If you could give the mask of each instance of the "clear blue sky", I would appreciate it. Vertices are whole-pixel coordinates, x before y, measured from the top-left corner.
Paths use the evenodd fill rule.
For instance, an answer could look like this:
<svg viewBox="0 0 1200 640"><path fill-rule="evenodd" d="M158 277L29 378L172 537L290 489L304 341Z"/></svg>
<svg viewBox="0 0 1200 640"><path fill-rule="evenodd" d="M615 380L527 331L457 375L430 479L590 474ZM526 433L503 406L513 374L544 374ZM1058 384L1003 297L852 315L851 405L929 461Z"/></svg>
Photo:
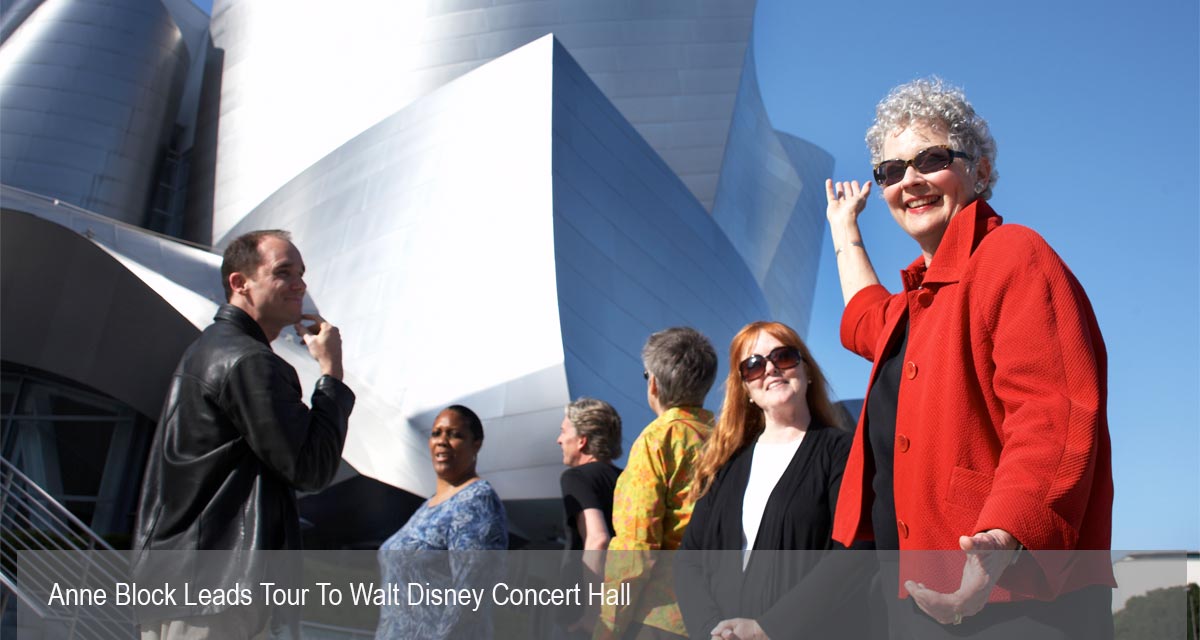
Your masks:
<svg viewBox="0 0 1200 640"><path fill-rule="evenodd" d="M979 113L988 119L998 143L999 180L991 204L1008 220L1037 229L1067 262L1091 296L1109 351L1109 412L1116 490L1113 549L1200 549L1200 305L1200 183L1200 17L1197 0L1148 0L1140 2L1015 1L980 4L931 0L917 4L854 0L759 0L754 33L761 88L775 127L817 143L836 157L836 178L870 180L869 159L862 139L876 104L893 85L933 73L964 88ZM836 331L842 303L831 246L826 236L808 340L840 398L861 397L869 374L869 364L840 347ZM874 197L861 219L866 244L886 286L898 288L898 272L919 254L915 243L895 225L882 202ZM196 2L208 12L212 0Z"/></svg>
<svg viewBox="0 0 1200 640"><path fill-rule="evenodd" d="M1006 220L1040 231L1073 270L1092 299L1109 352L1109 414L1115 489L1113 549L1200 549L1200 399L1200 204L1200 98L1200 17L1196 0L1149 0L1141 2L955 2L889 3L843 0L816 3L791 0L759 0L755 26L756 53L764 99L775 127L814 142L834 154L836 178L870 180L869 158L862 138L878 102L892 86L932 73L962 87L997 139L999 179L991 203ZM836 331L842 303L832 249L826 236L808 341L841 398L862 397L870 365L841 348ZM916 244L900 230L875 194L861 218L865 242L885 286L899 289L899 271L919 254Z"/></svg>

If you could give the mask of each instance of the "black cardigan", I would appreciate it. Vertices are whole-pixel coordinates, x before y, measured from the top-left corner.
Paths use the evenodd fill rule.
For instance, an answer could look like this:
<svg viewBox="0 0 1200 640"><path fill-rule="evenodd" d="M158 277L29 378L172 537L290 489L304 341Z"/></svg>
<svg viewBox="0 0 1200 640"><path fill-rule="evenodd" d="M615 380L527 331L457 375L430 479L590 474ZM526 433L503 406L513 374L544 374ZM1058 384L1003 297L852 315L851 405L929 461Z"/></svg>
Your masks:
<svg viewBox="0 0 1200 640"><path fill-rule="evenodd" d="M741 448L718 472L709 491L697 502L675 561L675 584L680 606L690 637L705 638L720 620L739 617L755 619L772 640L790 637L863 637L867 617L861 614L874 555L866 552L828 553L839 545L831 540L834 509L852 435L834 428L813 425L769 496L748 565L742 570L742 502L750 475L754 444ZM848 607L855 614L836 615Z"/></svg>

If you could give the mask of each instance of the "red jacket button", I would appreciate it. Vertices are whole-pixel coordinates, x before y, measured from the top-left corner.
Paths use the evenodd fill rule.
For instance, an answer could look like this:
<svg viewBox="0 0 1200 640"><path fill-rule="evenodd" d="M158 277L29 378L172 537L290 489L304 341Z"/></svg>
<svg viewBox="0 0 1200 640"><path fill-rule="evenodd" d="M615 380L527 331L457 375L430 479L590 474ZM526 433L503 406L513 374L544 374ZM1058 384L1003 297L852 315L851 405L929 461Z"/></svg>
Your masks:
<svg viewBox="0 0 1200 640"><path fill-rule="evenodd" d="M908 527L904 521L898 519L897 523L898 531L901 537L907 539L909 536L909 532Z"/></svg>
<svg viewBox="0 0 1200 640"><path fill-rule="evenodd" d="M910 442L908 438L904 435L899 435L897 438L897 446L900 452L903 453L909 451Z"/></svg>
<svg viewBox="0 0 1200 640"><path fill-rule="evenodd" d="M917 296L917 302L923 307L928 307L932 304L933 300L933 295L930 291L926 290L922 290Z"/></svg>
<svg viewBox="0 0 1200 640"><path fill-rule="evenodd" d="M905 376L909 379L914 379L917 374L917 366L915 362L910 361L905 364Z"/></svg>

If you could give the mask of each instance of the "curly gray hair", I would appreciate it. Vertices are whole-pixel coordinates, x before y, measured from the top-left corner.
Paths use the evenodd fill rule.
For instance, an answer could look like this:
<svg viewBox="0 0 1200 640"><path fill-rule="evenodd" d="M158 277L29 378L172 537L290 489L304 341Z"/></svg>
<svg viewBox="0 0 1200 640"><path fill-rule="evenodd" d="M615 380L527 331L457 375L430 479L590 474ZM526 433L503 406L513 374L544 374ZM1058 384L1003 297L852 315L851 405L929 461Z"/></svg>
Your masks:
<svg viewBox="0 0 1200 640"><path fill-rule="evenodd" d="M978 198L988 200L999 175L995 168L997 148L986 121L977 114L961 89L934 76L914 80L895 88L877 105L875 121L865 135L873 166L881 162L885 137L917 122L945 132L952 147L969 155L974 169L979 158L986 157L991 168L987 183Z"/></svg>

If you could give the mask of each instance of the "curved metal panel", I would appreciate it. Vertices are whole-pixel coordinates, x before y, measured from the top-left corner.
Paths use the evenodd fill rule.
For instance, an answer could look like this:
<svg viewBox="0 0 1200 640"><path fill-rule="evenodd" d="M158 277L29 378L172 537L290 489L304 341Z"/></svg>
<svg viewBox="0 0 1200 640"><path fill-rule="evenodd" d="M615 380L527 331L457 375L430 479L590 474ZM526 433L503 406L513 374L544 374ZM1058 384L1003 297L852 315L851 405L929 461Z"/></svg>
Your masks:
<svg viewBox="0 0 1200 640"><path fill-rule="evenodd" d="M610 400L629 424L628 442L648 419L639 351L649 333L674 324L691 324L708 334L720 351L741 325L768 312L765 300L733 246L687 188L563 49L549 36L491 62L388 117L316 163L261 204L227 235L264 227L289 228L306 259L310 293L324 315L342 327L347 365L363 383L358 398L372 397L388 408L373 419L355 413L344 456L360 472L422 495L432 491L426 432L437 410L453 402L467 403L485 419L488 440L480 456L480 470L507 500L557 497L562 455L554 440L566 401L585 393Z"/></svg>
<svg viewBox="0 0 1200 640"><path fill-rule="evenodd" d="M654 416L647 405L640 350L650 333L672 326L693 326L709 337L718 353L721 372L726 365L726 347L743 324L768 316L768 305L751 272L728 238L681 181L560 46L555 58L554 171L556 269L566 368L571 397L593 396L610 402L623 418L625 450ZM718 383L709 393L707 407L719 407L723 391Z"/></svg>
<svg viewBox="0 0 1200 640"><path fill-rule="evenodd" d="M358 402L377 401L383 408L372 417L355 410L343 457L362 473L424 496L433 493L434 477L429 462L427 431L439 409L459 401L471 406L485 420L488 440L480 456L480 468L507 500L544 491L546 485L515 480L530 468L560 460L553 436L530 441L520 435L529 421L558 424L567 393L555 291L550 143L551 85L550 48L548 39L511 53L383 120L311 166L256 208L228 236L256 228L288 228L305 259L310 295L322 314L340 327L347 372L356 375Z"/></svg>
<svg viewBox="0 0 1200 640"><path fill-rule="evenodd" d="M13 0L0 3L0 46L7 39L44 0Z"/></svg>
<svg viewBox="0 0 1200 640"><path fill-rule="evenodd" d="M555 34L623 115L707 209L711 207L743 58L751 29L755 3L749 0L614 2L606 0L518 0L502 3L440 0L342 3L335 12L324 2L261 2L218 0L213 10L213 44L225 53L221 90L221 120L215 143L217 154L212 238L221 239L242 217L295 175L351 138L403 106L475 68L548 33Z"/></svg>
<svg viewBox="0 0 1200 640"><path fill-rule="evenodd" d="M200 331L122 264L86 238L62 226L10 208L17 204L6 198L0 241L2 307L6 310L0 338L3 359L73 379L122 401L152 420L157 419L174 368L186 347Z"/></svg>
<svg viewBox="0 0 1200 640"><path fill-rule="evenodd" d="M753 48L747 52L712 215L752 271L770 306L770 317L786 323L805 336L808 327L825 223L823 191L823 179L832 174L833 160L828 153L810 143L774 129L764 106L758 84Z"/></svg>
<svg viewBox="0 0 1200 640"><path fill-rule="evenodd" d="M85 0L44 0L0 46L0 175L5 183L66 201L126 222L140 224L153 184L157 162L167 141L188 65L188 56L179 30L159 0L111 0L102 4Z"/></svg>

